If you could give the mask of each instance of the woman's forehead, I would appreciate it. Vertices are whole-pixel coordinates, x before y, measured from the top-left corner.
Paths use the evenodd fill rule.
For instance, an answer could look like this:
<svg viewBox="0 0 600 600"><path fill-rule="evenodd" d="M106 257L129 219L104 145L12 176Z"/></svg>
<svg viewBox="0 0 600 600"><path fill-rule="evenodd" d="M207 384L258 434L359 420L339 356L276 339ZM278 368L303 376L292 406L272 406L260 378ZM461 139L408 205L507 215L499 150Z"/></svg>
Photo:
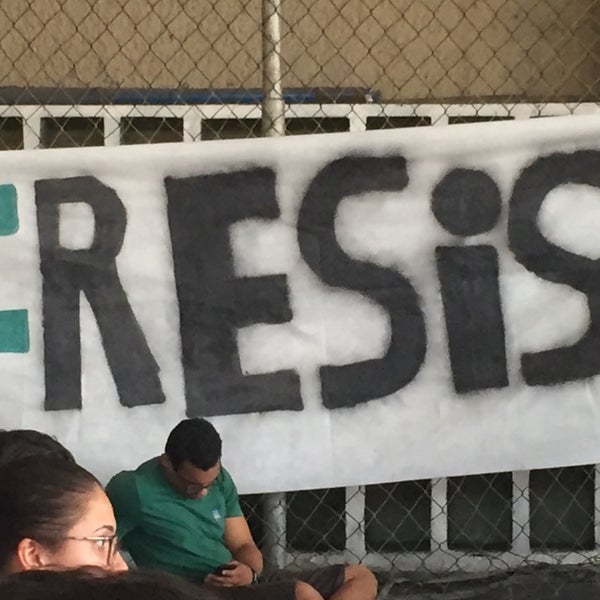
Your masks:
<svg viewBox="0 0 600 600"><path fill-rule="evenodd" d="M94 488L87 493L80 509L81 511L80 517L72 528L70 533L82 533L82 535L90 535L95 532L98 533L114 533L116 525L113 509L109 500L103 489L99 486L94 486ZM104 528L105 532L98 532L100 528Z"/></svg>

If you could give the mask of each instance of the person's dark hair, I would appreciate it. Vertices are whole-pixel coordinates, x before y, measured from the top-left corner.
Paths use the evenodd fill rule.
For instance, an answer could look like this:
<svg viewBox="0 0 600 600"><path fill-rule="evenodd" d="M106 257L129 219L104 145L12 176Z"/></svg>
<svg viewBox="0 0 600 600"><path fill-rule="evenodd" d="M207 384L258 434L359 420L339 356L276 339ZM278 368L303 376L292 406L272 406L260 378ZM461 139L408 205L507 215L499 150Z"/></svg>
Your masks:
<svg viewBox="0 0 600 600"><path fill-rule="evenodd" d="M212 424L201 418L194 418L181 421L171 432L168 437L165 448L165 453L176 471L184 461L188 461L198 468L205 471L215 466L221 457L222 445L221 438Z"/></svg>
<svg viewBox="0 0 600 600"><path fill-rule="evenodd" d="M223 597L206 586L200 587L168 573L156 571L152 572L139 570L119 573L108 573L86 568L70 571L32 570L9 576L0 581L0 599L5 600L80 600L147 600L217 600Z"/></svg>
<svg viewBox="0 0 600 600"><path fill-rule="evenodd" d="M61 542L68 531L77 523L85 509L86 497L99 483L93 475L73 462L44 456L27 458L7 464L0 471L0 571L6 568L21 540L30 538L49 546L54 546Z"/></svg>
<svg viewBox="0 0 600 600"><path fill-rule="evenodd" d="M74 458L70 452L61 444L56 439L45 433L33 430L18 429L16 430L0 430L0 469L11 462L32 456L41 456L52 457L72 462L75 462Z"/></svg>

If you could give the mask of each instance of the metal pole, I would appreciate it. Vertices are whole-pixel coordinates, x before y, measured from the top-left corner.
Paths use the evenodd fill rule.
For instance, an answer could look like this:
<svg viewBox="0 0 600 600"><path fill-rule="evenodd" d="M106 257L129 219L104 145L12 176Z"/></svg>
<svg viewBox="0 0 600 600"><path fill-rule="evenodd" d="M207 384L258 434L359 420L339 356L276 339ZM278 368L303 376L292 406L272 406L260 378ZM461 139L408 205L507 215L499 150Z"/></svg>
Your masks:
<svg viewBox="0 0 600 600"><path fill-rule="evenodd" d="M262 0L262 9L263 25L262 29L263 49L263 89L262 112L262 136L267 137L285 136L285 121L281 71L281 30L280 26L281 8L281 0Z"/></svg>
<svg viewBox="0 0 600 600"><path fill-rule="evenodd" d="M286 497L285 493L274 493L263 496L263 518L265 527L263 540L264 540L263 554L264 556L266 569L271 570L279 570L285 567L285 563L287 539L286 530L287 526L286 511Z"/></svg>
<svg viewBox="0 0 600 600"><path fill-rule="evenodd" d="M281 5L281 0L262 0L263 80L262 118L262 136L267 137L285 136L285 111L282 88L281 65L281 31L280 27ZM265 544L264 551L266 564L271 568L282 569L285 565L286 527L286 498L284 493L272 493L264 496L263 513L265 526L264 539Z"/></svg>

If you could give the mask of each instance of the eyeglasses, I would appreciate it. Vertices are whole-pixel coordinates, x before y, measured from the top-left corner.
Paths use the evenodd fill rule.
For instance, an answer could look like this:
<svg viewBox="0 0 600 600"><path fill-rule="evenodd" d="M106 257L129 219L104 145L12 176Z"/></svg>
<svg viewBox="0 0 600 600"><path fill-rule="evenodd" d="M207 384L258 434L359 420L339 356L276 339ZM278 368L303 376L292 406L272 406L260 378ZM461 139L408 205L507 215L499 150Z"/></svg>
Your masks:
<svg viewBox="0 0 600 600"><path fill-rule="evenodd" d="M101 536L83 536L85 537L67 536L65 539L77 541L87 541L95 544L98 549L102 550L106 549L106 565L110 566L114 558L120 547L119 539L117 534Z"/></svg>
<svg viewBox="0 0 600 600"><path fill-rule="evenodd" d="M197 468L187 470L195 477L198 470L205 472L208 471L217 472L212 480L206 483L200 482L194 479L188 479L182 472L181 464L176 469L168 457L164 454L164 460L161 461L164 474L168 482L180 493L189 498L197 499L205 495L218 478L220 471L220 461L216 463L214 467L206 470Z"/></svg>
<svg viewBox="0 0 600 600"><path fill-rule="evenodd" d="M192 483L187 480L183 478L179 477L184 485L185 493L189 495L196 495L208 490L212 486L213 482L206 484L202 484Z"/></svg>
<svg viewBox="0 0 600 600"><path fill-rule="evenodd" d="M196 495L208 490L215 482L216 479L206 484L201 484L187 479L175 471L173 472L177 478L181 483L185 489L185 493L189 495Z"/></svg>

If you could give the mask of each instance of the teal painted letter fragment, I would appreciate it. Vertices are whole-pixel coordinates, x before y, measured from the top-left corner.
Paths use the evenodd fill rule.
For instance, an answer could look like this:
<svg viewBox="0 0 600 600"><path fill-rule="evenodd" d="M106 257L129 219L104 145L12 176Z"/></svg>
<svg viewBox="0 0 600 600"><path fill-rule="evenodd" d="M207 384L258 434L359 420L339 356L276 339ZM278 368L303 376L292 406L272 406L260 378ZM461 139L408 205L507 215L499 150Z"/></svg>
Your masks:
<svg viewBox="0 0 600 600"><path fill-rule="evenodd" d="M19 225L17 207L17 195L16 188L11 184L0 185L0 236L4 236L11 235L17 232Z"/></svg>
<svg viewBox="0 0 600 600"><path fill-rule="evenodd" d="M28 311L24 309L18 309L16 310L8 310L0 311L0 353L27 353L29 350L29 340Z"/></svg>

